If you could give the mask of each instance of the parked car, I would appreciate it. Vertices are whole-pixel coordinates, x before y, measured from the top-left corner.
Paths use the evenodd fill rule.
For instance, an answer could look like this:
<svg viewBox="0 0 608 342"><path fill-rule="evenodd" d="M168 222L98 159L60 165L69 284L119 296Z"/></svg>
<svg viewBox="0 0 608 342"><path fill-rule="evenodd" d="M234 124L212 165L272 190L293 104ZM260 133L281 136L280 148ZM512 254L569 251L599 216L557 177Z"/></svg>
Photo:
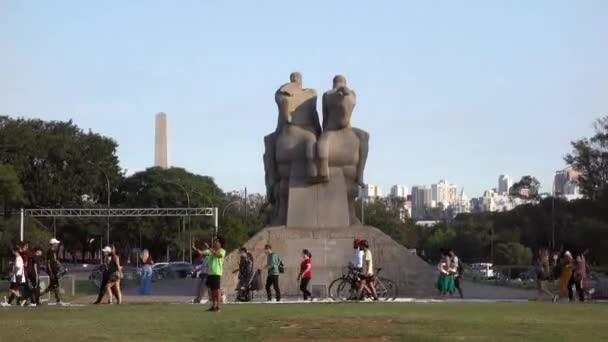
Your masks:
<svg viewBox="0 0 608 342"><path fill-rule="evenodd" d="M495 278L495 273L493 269L493 264L491 263L474 263L470 265L470 269L473 274L481 276L483 278L487 279L491 279Z"/></svg>
<svg viewBox="0 0 608 342"><path fill-rule="evenodd" d="M588 293L592 299L604 299L608 298L608 278L605 274L594 272L589 273L589 284Z"/></svg>
<svg viewBox="0 0 608 342"><path fill-rule="evenodd" d="M153 274L153 280L167 279L180 278L186 278L192 274L192 267L190 263L186 262L172 262L166 263L157 263L152 266Z"/></svg>

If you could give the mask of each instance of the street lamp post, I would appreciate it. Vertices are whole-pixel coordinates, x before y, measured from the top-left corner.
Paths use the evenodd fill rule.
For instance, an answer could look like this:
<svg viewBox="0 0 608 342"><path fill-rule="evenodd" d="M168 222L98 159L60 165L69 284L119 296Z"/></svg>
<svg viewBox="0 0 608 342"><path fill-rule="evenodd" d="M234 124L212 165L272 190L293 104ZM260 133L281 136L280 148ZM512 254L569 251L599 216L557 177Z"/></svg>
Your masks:
<svg viewBox="0 0 608 342"><path fill-rule="evenodd" d="M110 180L106 172L100 166L89 161L88 163L96 167L104 176L106 180L107 202L107 206L106 227L106 241L109 246L110 244L110 218L111 196L111 189Z"/></svg>
<svg viewBox="0 0 608 342"><path fill-rule="evenodd" d="M239 204L242 202L238 200L231 202L225 206L222 212L222 225L224 222L224 217L226 212L229 207L233 205Z"/></svg>
<svg viewBox="0 0 608 342"><path fill-rule="evenodd" d="M166 183L175 185L182 189L183 190L186 196L187 202L187 207L188 209L187 216L189 240L190 246L192 243L191 220L190 217L190 195L188 191L181 183L174 181L165 181ZM193 249L189 248L189 254L190 262L192 262L192 250ZM184 246L185 250L186 246Z"/></svg>

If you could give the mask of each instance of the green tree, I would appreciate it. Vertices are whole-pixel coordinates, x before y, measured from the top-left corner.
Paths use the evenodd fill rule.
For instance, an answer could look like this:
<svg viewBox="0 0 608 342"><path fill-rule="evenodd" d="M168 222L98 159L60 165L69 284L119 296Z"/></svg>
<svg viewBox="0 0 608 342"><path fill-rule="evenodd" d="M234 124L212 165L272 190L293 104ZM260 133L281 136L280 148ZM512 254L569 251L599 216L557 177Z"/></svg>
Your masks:
<svg viewBox="0 0 608 342"><path fill-rule="evenodd" d="M113 140L91 132L84 132L70 121L66 122L53 121L49 122L33 119L14 119L0 115L0 164L12 164L23 188L28 205L32 207L81 206L85 194L95 198L106 193L105 177L101 180L101 169L107 174L112 184L117 184L122 177L116 154L116 144Z"/></svg>
<svg viewBox="0 0 608 342"><path fill-rule="evenodd" d="M532 253L531 249L525 246L520 243L514 242L508 242L504 243L497 243L495 249L495 263L499 265L529 265L532 260Z"/></svg>
<svg viewBox="0 0 608 342"><path fill-rule="evenodd" d="M522 199L528 201L536 201L539 196L540 182L533 176L528 175L522 177L520 181L514 183L510 191L509 195L513 197Z"/></svg>
<svg viewBox="0 0 608 342"><path fill-rule="evenodd" d="M585 138L572 142L573 151L565 157L565 161L580 173L578 179L578 183L583 194L589 198L594 199L608 198L608 116L596 120L594 124L595 134L590 138Z"/></svg>
<svg viewBox="0 0 608 342"><path fill-rule="evenodd" d="M24 198L24 192L14 168L10 165L0 164L0 199L4 211L4 215L8 218L13 205L19 204Z"/></svg>
<svg viewBox="0 0 608 342"><path fill-rule="evenodd" d="M222 207L224 202L224 194L211 177L197 175L189 172L182 168L173 167L168 169L150 168L127 177L120 183L114 202L122 207L141 208L153 207L163 208L188 207L186 191L190 198L190 207ZM155 255L166 255L168 248L170 256L189 255L189 237L191 233L194 239L208 239L212 230L213 223L210 217L191 217L191 227L184 232L183 218L169 217L160 217L156 218L143 218L114 222L112 232L113 240L120 241L123 250L139 247L140 237L143 248L147 248Z"/></svg>

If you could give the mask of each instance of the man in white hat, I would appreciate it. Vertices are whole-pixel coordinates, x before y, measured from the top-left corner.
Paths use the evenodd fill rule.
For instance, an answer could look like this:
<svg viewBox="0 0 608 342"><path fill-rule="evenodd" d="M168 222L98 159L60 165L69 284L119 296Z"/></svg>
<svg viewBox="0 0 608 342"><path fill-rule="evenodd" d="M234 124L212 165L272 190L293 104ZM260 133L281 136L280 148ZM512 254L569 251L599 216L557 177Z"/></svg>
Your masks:
<svg viewBox="0 0 608 342"><path fill-rule="evenodd" d="M41 295L42 296L51 291L54 295L56 300L56 305L63 305L63 301L62 303L59 292L59 278L58 274L61 266L58 260L57 256L58 248L61 242L55 238L52 238L49 242L50 247L46 255L47 258L46 263L47 268L46 270L49 276L49 284L48 286Z"/></svg>

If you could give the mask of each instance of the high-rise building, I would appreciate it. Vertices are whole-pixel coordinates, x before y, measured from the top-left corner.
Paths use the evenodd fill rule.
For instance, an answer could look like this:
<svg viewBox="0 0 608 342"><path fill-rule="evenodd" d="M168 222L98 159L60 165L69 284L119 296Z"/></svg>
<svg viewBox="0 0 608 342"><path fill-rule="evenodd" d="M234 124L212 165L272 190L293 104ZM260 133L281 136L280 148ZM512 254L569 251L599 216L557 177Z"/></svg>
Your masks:
<svg viewBox="0 0 608 342"><path fill-rule="evenodd" d="M379 198L383 196L380 186L375 185L371 184L366 184L363 188L363 194L364 198L369 199L374 199Z"/></svg>
<svg viewBox="0 0 608 342"><path fill-rule="evenodd" d="M431 207L433 202L432 197L431 189L425 186L413 186L411 193L412 217L416 219L424 218L424 216L426 209Z"/></svg>
<svg viewBox="0 0 608 342"><path fill-rule="evenodd" d="M556 172L554 179L554 183L553 194L556 196L560 196L567 200L571 200L578 199L583 197L578 184L578 180L580 173L574 170L570 167Z"/></svg>
<svg viewBox="0 0 608 342"><path fill-rule="evenodd" d="M431 193L432 199L438 206L441 205L444 207L448 207L454 204L458 201L459 195L457 186L445 180L441 180L436 184L431 185Z"/></svg>
<svg viewBox="0 0 608 342"><path fill-rule="evenodd" d="M390 192L390 196L392 197L399 198L406 198L409 194L409 190L406 186L402 185L393 185L391 188Z"/></svg>
<svg viewBox="0 0 608 342"><path fill-rule="evenodd" d="M513 185L513 179L508 175L500 175L498 181L498 186L497 190L498 194L503 195L504 195L508 194L510 190Z"/></svg>
<svg viewBox="0 0 608 342"><path fill-rule="evenodd" d="M579 192L578 191L576 184L580 173L576 171L570 167L565 169L557 171L554 178L554 187L553 191L554 195L572 195Z"/></svg>
<svg viewBox="0 0 608 342"><path fill-rule="evenodd" d="M155 121L155 151L154 166L159 167L165 169L169 167L168 156L168 138L167 115L161 111L160 113L156 114Z"/></svg>

